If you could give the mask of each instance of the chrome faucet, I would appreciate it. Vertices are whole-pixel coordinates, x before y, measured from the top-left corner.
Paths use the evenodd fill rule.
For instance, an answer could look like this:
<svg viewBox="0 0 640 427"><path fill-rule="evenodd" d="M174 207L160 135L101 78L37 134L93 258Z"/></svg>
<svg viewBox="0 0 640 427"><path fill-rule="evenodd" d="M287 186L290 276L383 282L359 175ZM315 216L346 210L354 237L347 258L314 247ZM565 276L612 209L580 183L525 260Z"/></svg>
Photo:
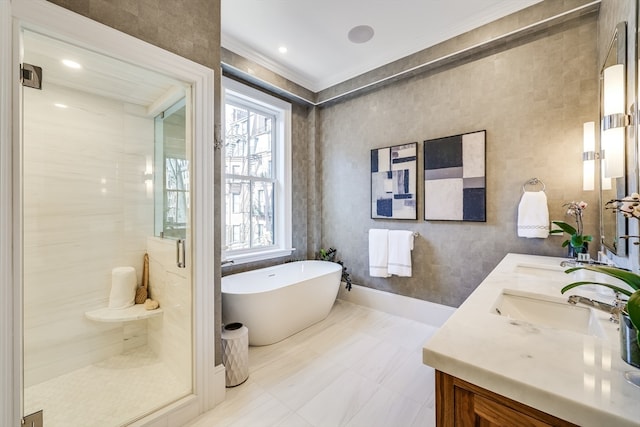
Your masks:
<svg viewBox="0 0 640 427"><path fill-rule="evenodd" d="M587 261L583 261L575 259L567 259L560 262L560 267L571 267L594 266L603 266L614 267L619 269L626 270L625 268L620 267L616 267L610 263L601 262L596 260L590 259Z"/></svg>
<svg viewBox="0 0 640 427"><path fill-rule="evenodd" d="M574 259L570 260L564 260L560 262L560 266L563 267L574 267L578 265L577 261Z"/></svg>
<svg viewBox="0 0 640 427"><path fill-rule="evenodd" d="M596 309L602 311L606 312L611 314L610 321L614 323L619 323L619 314L624 306L626 301L621 300L616 294L616 298L613 304L610 304L595 300L590 299L579 295L572 295L568 297L568 303L572 304L576 304L580 303Z"/></svg>

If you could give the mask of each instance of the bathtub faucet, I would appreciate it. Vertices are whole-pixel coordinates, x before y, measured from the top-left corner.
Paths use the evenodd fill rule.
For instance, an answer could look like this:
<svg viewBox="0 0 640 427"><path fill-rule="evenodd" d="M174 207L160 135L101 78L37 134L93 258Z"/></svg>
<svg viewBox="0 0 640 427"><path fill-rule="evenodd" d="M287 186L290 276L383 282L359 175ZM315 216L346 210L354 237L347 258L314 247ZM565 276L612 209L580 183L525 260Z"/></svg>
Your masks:
<svg viewBox="0 0 640 427"><path fill-rule="evenodd" d="M230 264L234 264L234 261L232 260L225 260L221 261L221 266L229 265Z"/></svg>

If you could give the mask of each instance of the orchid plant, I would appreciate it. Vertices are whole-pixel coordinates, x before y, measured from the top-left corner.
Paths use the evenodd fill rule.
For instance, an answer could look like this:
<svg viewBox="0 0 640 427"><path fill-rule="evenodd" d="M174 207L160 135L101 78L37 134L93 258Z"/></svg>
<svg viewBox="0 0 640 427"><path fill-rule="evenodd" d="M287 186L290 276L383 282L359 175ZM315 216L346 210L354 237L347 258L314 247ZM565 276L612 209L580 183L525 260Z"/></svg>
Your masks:
<svg viewBox="0 0 640 427"><path fill-rule="evenodd" d="M563 293L573 288L583 285L597 285L604 286L611 289L620 294L627 296L628 298L623 312L628 315L638 334L638 344L640 347L640 275L633 272L612 267L590 265L571 268L564 272L569 273L582 269L604 274L618 279L628 285L631 290L625 289L611 284L592 281L581 281L568 284L560 291ZM640 220L640 194L634 193L621 199L615 199L606 203L606 208L615 210L620 212L627 218L635 218ZM622 236L627 238L640 236Z"/></svg>
<svg viewBox="0 0 640 427"><path fill-rule="evenodd" d="M632 193L631 195L627 196L622 199L615 199L608 201L605 205L607 209L612 209L620 212L627 218L633 218L640 219L640 194L636 193Z"/></svg>
<svg viewBox="0 0 640 427"><path fill-rule="evenodd" d="M583 212L588 206L586 202L582 201L578 202L573 201L562 205L567 208L566 215L571 216L574 218L576 225L575 227L563 221L552 221L553 224L557 225L560 229L551 230L549 234L567 233L571 237L562 243L562 247L570 246L579 251L580 251L584 244L592 241L592 235L583 235Z"/></svg>
<svg viewBox="0 0 640 427"><path fill-rule="evenodd" d="M640 194L636 193L632 193L632 194L621 199L612 199L605 204L605 208L620 212L622 213L625 218L633 218L640 219ZM619 237L625 239L636 238L640 239L640 236L628 235L623 235ZM634 241L633 245L640 245L640 241Z"/></svg>

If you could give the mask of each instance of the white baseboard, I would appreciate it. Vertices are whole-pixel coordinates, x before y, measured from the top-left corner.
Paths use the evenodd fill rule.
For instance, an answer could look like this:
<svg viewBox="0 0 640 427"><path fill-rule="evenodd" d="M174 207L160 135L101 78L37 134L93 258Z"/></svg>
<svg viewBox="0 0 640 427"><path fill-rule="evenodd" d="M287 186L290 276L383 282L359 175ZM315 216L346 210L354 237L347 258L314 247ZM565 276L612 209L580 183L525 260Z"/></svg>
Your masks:
<svg viewBox="0 0 640 427"><path fill-rule="evenodd" d="M176 402L172 403L145 417L128 425L130 427L172 427L183 426L189 421L196 418L199 414L199 409L200 405L197 396L192 394Z"/></svg>
<svg viewBox="0 0 640 427"><path fill-rule="evenodd" d="M226 378L225 373L226 373L224 365L220 364L214 367L213 390L213 403L214 407L224 401L226 396Z"/></svg>
<svg viewBox="0 0 640 427"><path fill-rule="evenodd" d="M343 282L337 295L339 299L367 307L384 312L413 320L433 326L439 327L442 326L455 310L455 308L439 304L382 291L358 285L352 285L352 289L350 292L346 290Z"/></svg>

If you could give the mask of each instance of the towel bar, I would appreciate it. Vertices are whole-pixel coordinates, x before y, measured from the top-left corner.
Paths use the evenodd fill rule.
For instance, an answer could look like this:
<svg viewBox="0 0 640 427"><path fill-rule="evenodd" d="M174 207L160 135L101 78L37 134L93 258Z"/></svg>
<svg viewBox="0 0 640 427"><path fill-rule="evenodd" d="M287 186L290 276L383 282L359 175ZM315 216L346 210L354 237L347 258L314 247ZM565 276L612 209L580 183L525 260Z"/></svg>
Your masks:
<svg viewBox="0 0 640 427"><path fill-rule="evenodd" d="M420 233L418 232L413 232L413 237L419 237L420 235Z"/></svg>

